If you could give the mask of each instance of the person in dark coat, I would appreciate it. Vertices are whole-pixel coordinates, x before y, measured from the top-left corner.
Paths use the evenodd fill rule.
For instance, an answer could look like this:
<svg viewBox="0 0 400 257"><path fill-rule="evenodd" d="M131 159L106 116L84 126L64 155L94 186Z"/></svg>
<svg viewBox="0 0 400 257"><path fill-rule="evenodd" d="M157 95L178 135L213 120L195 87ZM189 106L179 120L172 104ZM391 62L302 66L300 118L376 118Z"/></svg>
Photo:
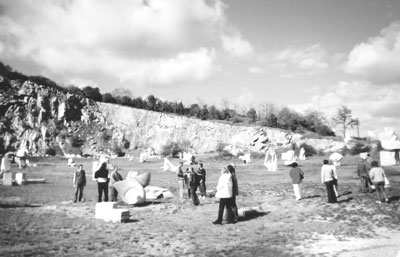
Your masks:
<svg viewBox="0 0 400 257"><path fill-rule="evenodd" d="M197 174L200 180L199 184L199 188L201 196L201 197L203 200L206 196L206 171L203 166L203 163L201 162L199 162L199 168L197 172Z"/></svg>
<svg viewBox="0 0 400 257"><path fill-rule="evenodd" d="M108 178L109 172L107 168L107 163L105 162L103 162L100 167L95 173L95 174L94 178L97 180L98 188L98 202L101 202L102 200L103 192L104 194L104 201L107 202L108 202Z"/></svg>
<svg viewBox="0 0 400 257"><path fill-rule="evenodd" d="M75 204L78 200L80 203L83 199L83 192L84 188L86 185L86 177L85 172L83 169L83 165L79 165L78 170L74 173L73 182L73 186L76 187L74 201Z"/></svg>
<svg viewBox="0 0 400 257"><path fill-rule="evenodd" d="M371 166L368 160L368 156L364 158L360 158L357 168L357 175L359 176L361 184L361 192L363 193L372 192L372 188L371 187L372 183L369 177L369 172L371 168Z"/></svg>

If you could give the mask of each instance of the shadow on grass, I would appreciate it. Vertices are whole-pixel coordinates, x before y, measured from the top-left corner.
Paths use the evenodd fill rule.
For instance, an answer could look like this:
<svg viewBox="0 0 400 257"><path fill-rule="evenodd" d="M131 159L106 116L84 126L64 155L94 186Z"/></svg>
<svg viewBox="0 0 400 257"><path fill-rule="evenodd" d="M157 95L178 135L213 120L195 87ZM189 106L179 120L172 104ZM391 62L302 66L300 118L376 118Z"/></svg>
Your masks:
<svg viewBox="0 0 400 257"><path fill-rule="evenodd" d="M303 199L309 199L321 197L321 195L316 194L318 195L314 195L303 197L301 198Z"/></svg>
<svg viewBox="0 0 400 257"><path fill-rule="evenodd" d="M122 222L125 223L135 223L140 221L137 219L129 219L129 220Z"/></svg>
<svg viewBox="0 0 400 257"><path fill-rule="evenodd" d="M343 196L347 195L352 194L352 191L346 191L341 194L338 196Z"/></svg>
<svg viewBox="0 0 400 257"><path fill-rule="evenodd" d="M390 197L389 198L389 202L399 201L400 199L400 197L398 196L392 196Z"/></svg>
<svg viewBox="0 0 400 257"><path fill-rule="evenodd" d="M268 211L264 212L261 212L256 210L252 210L244 213L244 216L240 216L238 220L238 222L242 222L246 221L260 217L267 215L272 212Z"/></svg>
<svg viewBox="0 0 400 257"><path fill-rule="evenodd" d="M0 208L5 208L3 209L12 208L33 208L42 207L41 205L35 204L0 204Z"/></svg>
<svg viewBox="0 0 400 257"><path fill-rule="evenodd" d="M150 202L146 202L139 204L135 204L119 203L118 206L121 207L129 207L127 208L134 207L144 207L152 205L157 205L162 203L163 202L155 201L148 201Z"/></svg>
<svg viewBox="0 0 400 257"><path fill-rule="evenodd" d="M337 201L337 203L346 203L351 201L355 198L351 197L349 197L349 198Z"/></svg>

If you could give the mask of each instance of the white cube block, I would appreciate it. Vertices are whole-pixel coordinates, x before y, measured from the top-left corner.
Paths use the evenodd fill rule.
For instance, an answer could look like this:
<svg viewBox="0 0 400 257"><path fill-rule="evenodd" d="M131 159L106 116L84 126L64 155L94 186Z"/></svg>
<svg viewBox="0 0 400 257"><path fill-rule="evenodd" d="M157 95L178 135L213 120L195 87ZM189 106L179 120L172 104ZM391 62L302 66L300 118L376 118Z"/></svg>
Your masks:
<svg viewBox="0 0 400 257"><path fill-rule="evenodd" d="M13 176L12 172L5 172L3 175L3 186L12 186L12 174Z"/></svg>
<svg viewBox="0 0 400 257"><path fill-rule="evenodd" d="M96 203L96 207L95 218L102 219L107 215L109 215L106 213L110 212L110 210L116 209L118 205L117 202L98 202L100 203Z"/></svg>
<svg viewBox="0 0 400 257"><path fill-rule="evenodd" d="M20 185L21 185L25 184L26 180L26 173L16 173L16 179L15 179L17 184Z"/></svg>

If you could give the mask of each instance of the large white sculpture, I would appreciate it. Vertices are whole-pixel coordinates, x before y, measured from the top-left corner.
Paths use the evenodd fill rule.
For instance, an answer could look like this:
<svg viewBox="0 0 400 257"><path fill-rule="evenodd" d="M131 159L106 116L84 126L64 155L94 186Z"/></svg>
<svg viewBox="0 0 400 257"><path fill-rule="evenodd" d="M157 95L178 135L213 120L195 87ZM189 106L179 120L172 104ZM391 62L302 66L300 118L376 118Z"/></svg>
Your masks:
<svg viewBox="0 0 400 257"><path fill-rule="evenodd" d="M389 127L385 127L384 132L379 134L379 139L381 142L382 148L385 150L391 150L400 149L400 142L396 133L393 128Z"/></svg>
<svg viewBox="0 0 400 257"><path fill-rule="evenodd" d="M305 151L306 150L302 147L301 146L299 153L299 160L306 160Z"/></svg>
<svg viewBox="0 0 400 257"><path fill-rule="evenodd" d="M282 152L282 157L281 157L284 162L285 165L289 165L296 161L296 156L295 158L294 151L292 150L288 150L287 152L283 153Z"/></svg>
<svg viewBox="0 0 400 257"><path fill-rule="evenodd" d="M337 152L333 153L332 153L329 158L332 162L334 166L340 166L341 164L341 160L343 159L343 155L342 155L339 153L335 153Z"/></svg>
<svg viewBox="0 0 400 257"><path fill-rule="evenodd" d="M278 171L278 166L276 153L274 148L268 148L268 149L265 156L264 165L265 166L267 167L268 171L274 171L272 172Z"/></svg>
<svg viewBox="0 0 400 257"><path fill-rule="evenodd" d="M146 198L145 187L150 183L151 173L147 172L139 175L136 177L131 177L128 179L117 182L113 185L118 192L123 202L130 204L141 204L145 202Z"/></svg>
<svg viewBox="0 0 400 257"><path fill-rule="evenodd" d="M164 158L163 172L164 171L168 171L177 172L178 170L178 166L177 166L170 162L168 158Z"/></svg>
<svg viewBox="0 0 400 257"><path fill-rule="evenodd" d="M250 163L251 161L251 154L249 153L242 155L238 157L238 158L244 162L245 163Z"/></svg>

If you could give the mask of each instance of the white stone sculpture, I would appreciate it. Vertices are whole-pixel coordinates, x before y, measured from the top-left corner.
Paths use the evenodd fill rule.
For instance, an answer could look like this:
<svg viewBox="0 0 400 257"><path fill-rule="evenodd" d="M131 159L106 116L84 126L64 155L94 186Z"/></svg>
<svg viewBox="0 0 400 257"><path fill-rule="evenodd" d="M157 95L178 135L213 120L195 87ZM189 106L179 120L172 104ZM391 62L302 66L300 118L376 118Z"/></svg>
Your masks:
<svg viewBox="0 0 400 257"><path fill-rule="evenodd" d="M302 147L301 146L299 153L299 160L306 160L305 151L306 150Z"/></svg>
<svg viewBox="0 0 400 257"><path fill-rule="evenodd" d="M276 153L274 148L268 148L268 149L265 156L264 165L265 166L267 167L268 171L272 171L274 172L278 171L278 166Z"/></svg>
<svg viewBox="0 0 400 257"><path fill-rule="evenodd" d="M294 154L294 152L295 151L291 150L286 151L288 152L282 153L282 157L281 157L284 162L285 165L290 165L297 160L297 159Z"/></svg>
<svg viewBox="0 0 400 257"><path fill-rule="evenodd" d="M164 171L168 171L177 172L178 170L178 166L175 165L171 163L168 159L169 158L164 158L163 172Z"/></svg>
<svg viewBox="0 0 400 257"><path fill-rule="evenodd" d="M343 159L343 155L340 154L340 153L334 152L336 153L332 153L329 158L332 162L334 166L340 166L341 164L341 160Z"/></svg>
<svg viewBox="0 0 400 257"><path fill-rule="evenodd" d="M239 156L239 159L243 161L245 163L250 163L251 161L251 155L252 154L249 153Z"/></svg>

